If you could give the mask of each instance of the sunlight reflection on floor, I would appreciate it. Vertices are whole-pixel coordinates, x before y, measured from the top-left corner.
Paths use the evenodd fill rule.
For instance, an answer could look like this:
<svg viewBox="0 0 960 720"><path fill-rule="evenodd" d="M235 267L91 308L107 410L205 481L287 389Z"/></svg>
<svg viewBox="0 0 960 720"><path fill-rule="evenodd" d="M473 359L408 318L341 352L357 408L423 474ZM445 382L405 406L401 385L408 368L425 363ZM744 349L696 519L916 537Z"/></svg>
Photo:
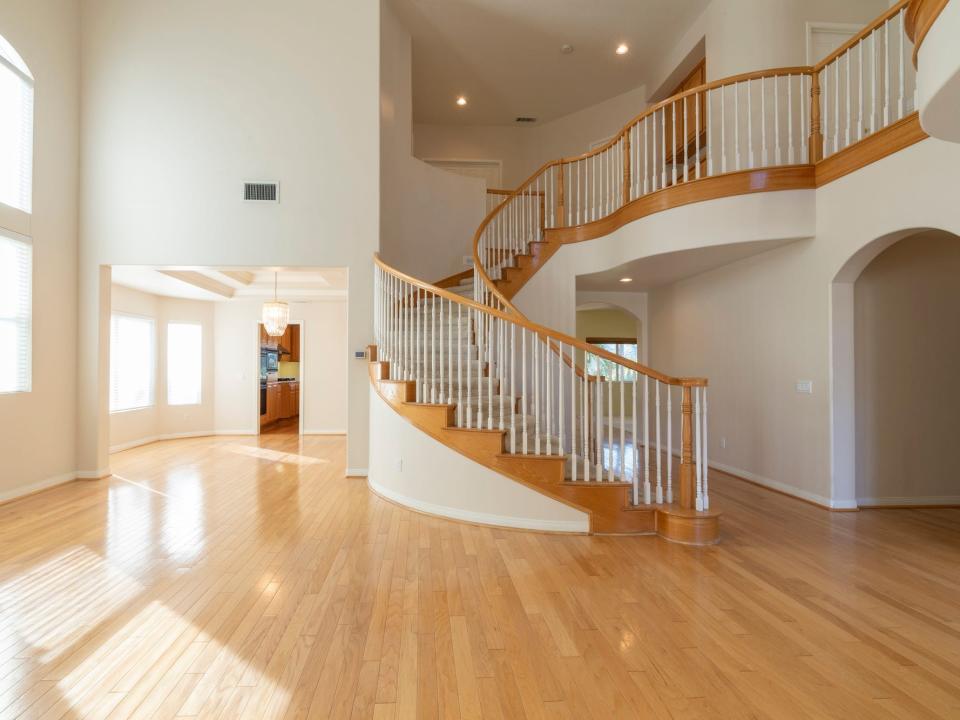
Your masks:
<svg viewBox="0 0 960 720"><path fill-rule="evenodd" d="M246 455L276 462L281 462L299 465L310 465L329 464L331 461L327 459L282 452L265 448L232 443L221 446L226 450L238 454Z"/></svg>

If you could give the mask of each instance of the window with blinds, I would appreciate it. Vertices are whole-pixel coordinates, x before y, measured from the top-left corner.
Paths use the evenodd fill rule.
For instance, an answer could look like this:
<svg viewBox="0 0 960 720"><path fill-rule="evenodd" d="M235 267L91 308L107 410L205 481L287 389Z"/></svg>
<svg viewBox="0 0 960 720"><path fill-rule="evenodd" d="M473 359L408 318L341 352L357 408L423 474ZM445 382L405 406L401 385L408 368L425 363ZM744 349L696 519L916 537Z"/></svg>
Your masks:
<svg viewBox="0 0 960 720"><path fill-rule="evenodd" d="M167 331L167 405L194 405L201 403L202 385L202 328L201 324L185 323L168 323Z"/></svg>
<svg viewBox="0 0 960 720"><path fill-rule="evenodd" d="M32 327L31 316L32 248L30 243L0 234L0 393L27 392L31 391L31 355Z"/></svg>
<svg viewBox="0 0 960 720"><path fill-rule="evenodd" d="M13 207L29 213L32 205L33 116L34 83L27 66L8 42L0 35L0 127L0 203Z"/></svg>
<svg viewBox="0 0 960 720"><path fill-rule="evenodd" d="M111 317L110 360L110 413L149 407L155 405L155 326L152 318L114 313Z"/></svg>

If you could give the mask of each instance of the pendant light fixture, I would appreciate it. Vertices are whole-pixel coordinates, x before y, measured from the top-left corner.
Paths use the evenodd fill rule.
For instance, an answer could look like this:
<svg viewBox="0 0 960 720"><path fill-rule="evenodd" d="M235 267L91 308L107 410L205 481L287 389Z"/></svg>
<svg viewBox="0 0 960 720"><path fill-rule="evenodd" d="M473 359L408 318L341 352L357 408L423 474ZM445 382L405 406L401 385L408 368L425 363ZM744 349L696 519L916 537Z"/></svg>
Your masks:
<svg viewBox="0 0 960 720"><path fill-rule="evenodd" d="M289 322L289 306L287 302L278 300L277 295L277 274L275 271L275 280L274 297L273 301L267 301L263 303L262 312L262 323L268 335L272 337L277 337L282 336Z"/></svg>

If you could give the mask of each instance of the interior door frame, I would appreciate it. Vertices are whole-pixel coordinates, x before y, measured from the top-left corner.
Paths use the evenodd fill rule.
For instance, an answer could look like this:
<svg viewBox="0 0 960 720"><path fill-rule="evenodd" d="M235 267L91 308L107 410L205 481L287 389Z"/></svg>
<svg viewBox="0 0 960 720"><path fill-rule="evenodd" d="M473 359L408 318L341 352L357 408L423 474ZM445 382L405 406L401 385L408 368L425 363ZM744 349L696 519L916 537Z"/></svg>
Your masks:
<svg viewBox="0 0 960 720"><path fill-rule="evenodd" d="M806 57L807 65L813 65L824 58L813 58L813 37L815 33L820 32L824 33L843 34L847 37L851 36L862 30L862 25L853 23L845 23L814 21L807 21L805 24L805 35Z"/></svg>

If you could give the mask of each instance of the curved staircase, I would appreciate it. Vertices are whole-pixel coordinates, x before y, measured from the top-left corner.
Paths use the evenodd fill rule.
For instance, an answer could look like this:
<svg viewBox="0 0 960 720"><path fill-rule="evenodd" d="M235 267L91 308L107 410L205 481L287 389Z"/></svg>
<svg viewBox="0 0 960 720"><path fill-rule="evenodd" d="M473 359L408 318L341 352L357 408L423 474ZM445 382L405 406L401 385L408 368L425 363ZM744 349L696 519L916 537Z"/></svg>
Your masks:
<svg viewBox="0 0 960 720"><path fill-rule="evenodd" d="M916 119L916 83L905 38L906 0L901 0L818 65L767 70L712 82L659 102L629 122L610 142L591 153L547 163L517 189L503 193L474 236L474 269L431 285L375 260L375 345L370 347L370 380L382 399L421 431L489 469L588 514L592 533L655 533L677 542L708 545L719 539L719 514L710 504L708 476L708 412L706 379L672 377L530 321L510 302L516 293L565 243L600 237L634 219L682 204L738 194L813 187L835 179L926 137Z"/></svg>

